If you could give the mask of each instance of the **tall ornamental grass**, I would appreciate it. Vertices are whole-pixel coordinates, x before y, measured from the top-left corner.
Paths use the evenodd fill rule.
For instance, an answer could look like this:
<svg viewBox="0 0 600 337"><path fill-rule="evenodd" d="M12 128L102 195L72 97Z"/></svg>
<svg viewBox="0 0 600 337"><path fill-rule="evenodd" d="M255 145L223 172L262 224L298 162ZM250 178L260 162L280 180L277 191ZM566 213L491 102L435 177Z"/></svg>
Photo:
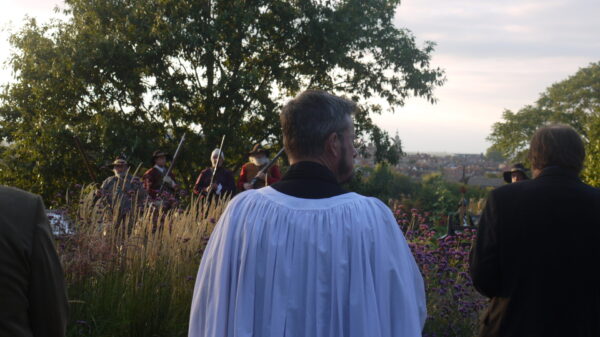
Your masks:
<svg viewBox="0 0 600 337"><path fill-rule="evenodd" d="M216 222L224 209L226 201L210 205L192 198L188 206L165 211L158 203L133 204L130 210L119 210L120 200L114 201L114 205L103 203L93 191L81 193L79 203L65 210L74 223L74 234L59 237L59 254L65 269L71 308L68 336L118 337L175 337L187 335L189 312L197 270L205 247ZM468 272L468 255L475 232L471 230L458 231L456 236L444 237L445 229L431 225L430 214L413 209L408 211L396 202L394 210L399 226L403 230L422 273L427 288L428 316L423 336L474 336L478 326L478 318L487 301L474 290Z"/></svg>
<svg viewBox="0 0 600 337"><path fill-rule="evenodd" d="M67 211L75 224L73 234L59 238L59 254L65 269L71 309L68 336L144 337L159 336L186 336L190 304L198 266L205 246L216 221L224 209L225 201L209 204L194 199L183 209L164 210L159 204L135 205L129 211L119 210L119 199L112 206L99 201L95 193L83 192L78 206Z"/></svg>

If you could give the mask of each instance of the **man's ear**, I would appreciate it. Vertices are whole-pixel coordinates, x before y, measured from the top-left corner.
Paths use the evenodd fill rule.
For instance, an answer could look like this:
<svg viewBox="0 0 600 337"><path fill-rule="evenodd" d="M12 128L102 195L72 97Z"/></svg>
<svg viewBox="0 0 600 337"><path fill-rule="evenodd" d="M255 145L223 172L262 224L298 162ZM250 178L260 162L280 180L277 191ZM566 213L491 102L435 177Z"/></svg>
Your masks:
<svg viewBox="0 0 600 337"><path fill-rule="evenodd" d="M337 133L333 132L326 138L325 143L325 153L329 156L337 157L339 154L339 137Z"/></svg>

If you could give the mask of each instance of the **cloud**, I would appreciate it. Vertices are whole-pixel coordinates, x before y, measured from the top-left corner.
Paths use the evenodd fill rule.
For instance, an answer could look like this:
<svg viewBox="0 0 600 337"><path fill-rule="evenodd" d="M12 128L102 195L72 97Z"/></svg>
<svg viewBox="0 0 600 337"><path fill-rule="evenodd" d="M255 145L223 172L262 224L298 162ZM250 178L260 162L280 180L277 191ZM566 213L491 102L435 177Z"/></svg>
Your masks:
<svg viewBox="0 0 600 337"><path fill-rule="evenodd" d="M600 10L600 3L596 0L557 0L539 1L527 0L489 1L467 0L405 0L397 11L395 25L412 30L419 41L431 40L438 43L431 64L445 68L448 80L444 86L434 91L439 103L433 106L418 98L409 99L395 115L385 114L375 118L376 123L393 134L397 129L407 150L416 151L484 152L489 145L485 140L493 123L499 121L504 109L516 110L535 101L548 86L573 74L580 68L600 59L600 41L597 34L600 29L600 21L596 18Z"/></svg>

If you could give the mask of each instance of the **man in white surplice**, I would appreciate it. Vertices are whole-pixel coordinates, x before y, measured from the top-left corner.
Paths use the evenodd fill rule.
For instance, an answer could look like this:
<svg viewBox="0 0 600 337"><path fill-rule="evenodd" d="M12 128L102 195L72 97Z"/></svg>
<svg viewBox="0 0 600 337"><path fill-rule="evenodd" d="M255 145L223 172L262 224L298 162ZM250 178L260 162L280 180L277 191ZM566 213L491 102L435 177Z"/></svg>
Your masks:
<svg viewBox="0 0 600 337"><path fill-rule="evenodd" d="M426 316L426 307L423 280L417 265L390 209L377 199L345 191L340 184L351 178L356 154L352 116L357 106L352 102L321 91L305 91L285 105L280 116L286 151L291 167L281 181L266 188L243 192L233 199L221 217L208 243L198 271L192 304L189 331L189 337L351 337L405 337L420 336Z"/></svg>

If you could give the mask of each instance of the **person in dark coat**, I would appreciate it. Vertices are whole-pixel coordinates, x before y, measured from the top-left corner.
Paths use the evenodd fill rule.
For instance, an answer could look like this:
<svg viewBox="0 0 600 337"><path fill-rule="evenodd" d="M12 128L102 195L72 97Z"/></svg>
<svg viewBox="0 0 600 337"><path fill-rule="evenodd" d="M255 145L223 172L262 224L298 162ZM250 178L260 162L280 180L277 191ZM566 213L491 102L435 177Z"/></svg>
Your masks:
<svg viewBox="0 0 600 337"><path fill-rule="evenodd" d="M539 129L531 140L530 153L534 179L500 187L490 193L479 223L479 230L470 257L470 272L476 289L491 300L483 318L479 336L576 337L600 336L600 274L595 269L600 258L600 190L587 185L580 180L579 175L583 167L585 152L581 138L570 126L554 125Z"/></svg>
<svg viewBox="0 0 600 337"><path fill-rule="evenodd" d="M144 188L150 197L155 198L157 197L162 185L164 190L162 191L174 195L178 188L179 187L172 172L169 172L169 176L166 176L168 169L166 166L168 153L158 150L152 154L152 161L153 167L146 171L142 177ZM163 185L164 180L164 187Z"/></svg>
<svg viewBox="0 0 600 337"><path fill-rule="evenodd" d="M193 190L196 195L199 195L204 198L208 197L211 198L214 196L222 197L232 196L234 193L236 188L233 173L223 167L224 159L224 153L219 149L215 149L211 154L211 160L213 167L204 169L199 175L197 179ZM212 179L213 172L216 166L216 171L215 178Z"/></svg>
<svg viewBox="0 0 600 337"><path fill-rule="evenodd" d="M38 196L10 187L0 186L0 337L63 337L66 333L68 306L63 271L56 250L42 199Z"/></svg>

